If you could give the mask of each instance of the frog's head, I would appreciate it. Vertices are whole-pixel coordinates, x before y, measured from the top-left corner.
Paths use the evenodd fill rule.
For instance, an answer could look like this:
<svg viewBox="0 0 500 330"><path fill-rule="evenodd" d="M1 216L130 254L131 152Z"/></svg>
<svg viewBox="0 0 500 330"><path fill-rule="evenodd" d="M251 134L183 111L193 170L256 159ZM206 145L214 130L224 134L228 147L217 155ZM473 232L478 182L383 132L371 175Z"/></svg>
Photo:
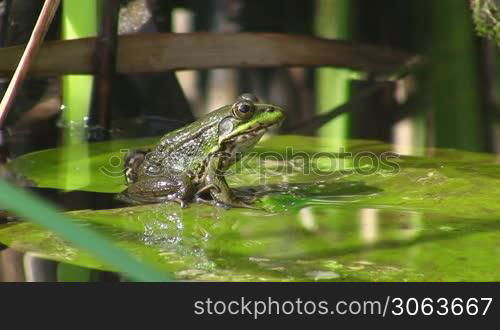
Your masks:
<svg viewBox="0 0 500 330"><path fill-rule="evenodd" d="M220 109L223 114L218 126L218 136L219 146L235 146L238 151L243 152L258 142L263 135L271 128L281 124L285 116L283 111L280 107L269 104L261 103L258 98L251 94L242 94L233 105Z"/></svg>

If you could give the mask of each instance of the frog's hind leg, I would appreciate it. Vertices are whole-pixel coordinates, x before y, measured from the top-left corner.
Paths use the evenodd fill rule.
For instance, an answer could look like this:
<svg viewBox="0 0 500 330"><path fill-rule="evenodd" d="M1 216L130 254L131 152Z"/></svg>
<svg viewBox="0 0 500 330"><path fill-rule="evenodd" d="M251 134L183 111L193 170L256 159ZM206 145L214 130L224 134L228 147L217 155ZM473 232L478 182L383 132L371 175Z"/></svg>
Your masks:
<svg viewBox="0 0 500 330"><path fill-rule="evenodd" d="M126 179L128 184L136 182L138 178L137 175L139 167L143 162L149 150L130 150L124 158L124 171Z"/></svg>
<svg viewBox="0 0 500 330"><path fill-rule="evenodd" d="M126 194L129 199L139 203L158 203L170 201L174 201L185 207L187 202L191 201L193 197L193 191L191 181L187 176L181 175L176 176L156 177L143 178L135 183L129 184Z"/></svg>

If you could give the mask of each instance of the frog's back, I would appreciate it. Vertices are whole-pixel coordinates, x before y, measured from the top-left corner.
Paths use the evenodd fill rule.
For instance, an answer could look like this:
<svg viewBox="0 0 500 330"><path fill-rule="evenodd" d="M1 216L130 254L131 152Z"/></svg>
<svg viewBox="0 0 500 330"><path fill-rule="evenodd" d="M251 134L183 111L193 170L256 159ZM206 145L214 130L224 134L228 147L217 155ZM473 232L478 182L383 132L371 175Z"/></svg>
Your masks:
<svg viewBox="0 0 500 330"><path fill-rule="evenodd" d="M168 133L162 138L160 143L153 151L150 159L163 164L176 172L196 172L198 168L202 167L213 147L217 145L218 139L217 133L219 120L213 116L206 116L197 121Z"/></svg>
<svg viewBox="0 0 500 330"><path fill-rule="evenodd" d="M227 107L223 107L214 111L213 111L196 121L186 126L179 128L164 135L156 149L157 151L168 152L169 150L176 149L180 146L191 140L194 140L202 138L207 138L207 136L211 136L215 137L217 134L217 125L220 121L220 117L227 112Z"/></svg>

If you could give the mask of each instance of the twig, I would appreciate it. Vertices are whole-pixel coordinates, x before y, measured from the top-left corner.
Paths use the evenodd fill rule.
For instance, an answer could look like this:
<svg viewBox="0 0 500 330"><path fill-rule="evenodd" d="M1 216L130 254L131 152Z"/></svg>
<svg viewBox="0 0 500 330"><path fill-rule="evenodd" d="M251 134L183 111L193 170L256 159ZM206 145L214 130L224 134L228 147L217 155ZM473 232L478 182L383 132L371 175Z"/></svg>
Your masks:
<svg viewBox="0 0 500 330"><path fill-rule="evenodd" d="M355 95L347 102L325 113L319 114L292 127L284 130L281 132L288 134L311 134L328 122L340 115L353 110L357 104L366 98L384 89L390 83L400 79L423 68L427 61L423 57L417 56L413 56L410 61L408 61L397 69L392 72L388 75L374 75L370 78L374 81L374 85L369 87Z"/></svg>
<svg viewBox="0 0 500 330"><path fill-rule="evenodd" d="M302 122L295 126L287 129L283 131L283 133L290 134L310 134L312 133L322 126L338 116L344 113L351 111L356 104L362 101L366 98L372 95L386 87L388 83L379 83L362 91L347 102L323 114L317 115L310 119Z"/></svg>
<svg viewBox="0 0 500 330"><path fill-rule="evenodd" d="M60 0L46 0L40 14L25 50L18 65L5 94L0 104L0 127L2 126L9 110L22 83L28 72L31 60L34 58L55 14L60 3Z"/></svg>

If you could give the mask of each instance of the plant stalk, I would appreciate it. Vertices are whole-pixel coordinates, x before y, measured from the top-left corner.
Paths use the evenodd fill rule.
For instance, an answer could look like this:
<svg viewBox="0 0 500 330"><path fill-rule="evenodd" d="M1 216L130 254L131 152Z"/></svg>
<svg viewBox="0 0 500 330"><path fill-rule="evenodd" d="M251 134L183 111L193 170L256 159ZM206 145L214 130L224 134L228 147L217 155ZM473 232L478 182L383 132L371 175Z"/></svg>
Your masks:
<svg viewBox="0 0 500 330"><path fill-rule="evenodd" d="M18 92L28 72L31 61L35 56L48 30L54 16L60 3L60 0L46 0L40 14L25 50L4 96L0 104L0 126L1 128Z"/></svg>

